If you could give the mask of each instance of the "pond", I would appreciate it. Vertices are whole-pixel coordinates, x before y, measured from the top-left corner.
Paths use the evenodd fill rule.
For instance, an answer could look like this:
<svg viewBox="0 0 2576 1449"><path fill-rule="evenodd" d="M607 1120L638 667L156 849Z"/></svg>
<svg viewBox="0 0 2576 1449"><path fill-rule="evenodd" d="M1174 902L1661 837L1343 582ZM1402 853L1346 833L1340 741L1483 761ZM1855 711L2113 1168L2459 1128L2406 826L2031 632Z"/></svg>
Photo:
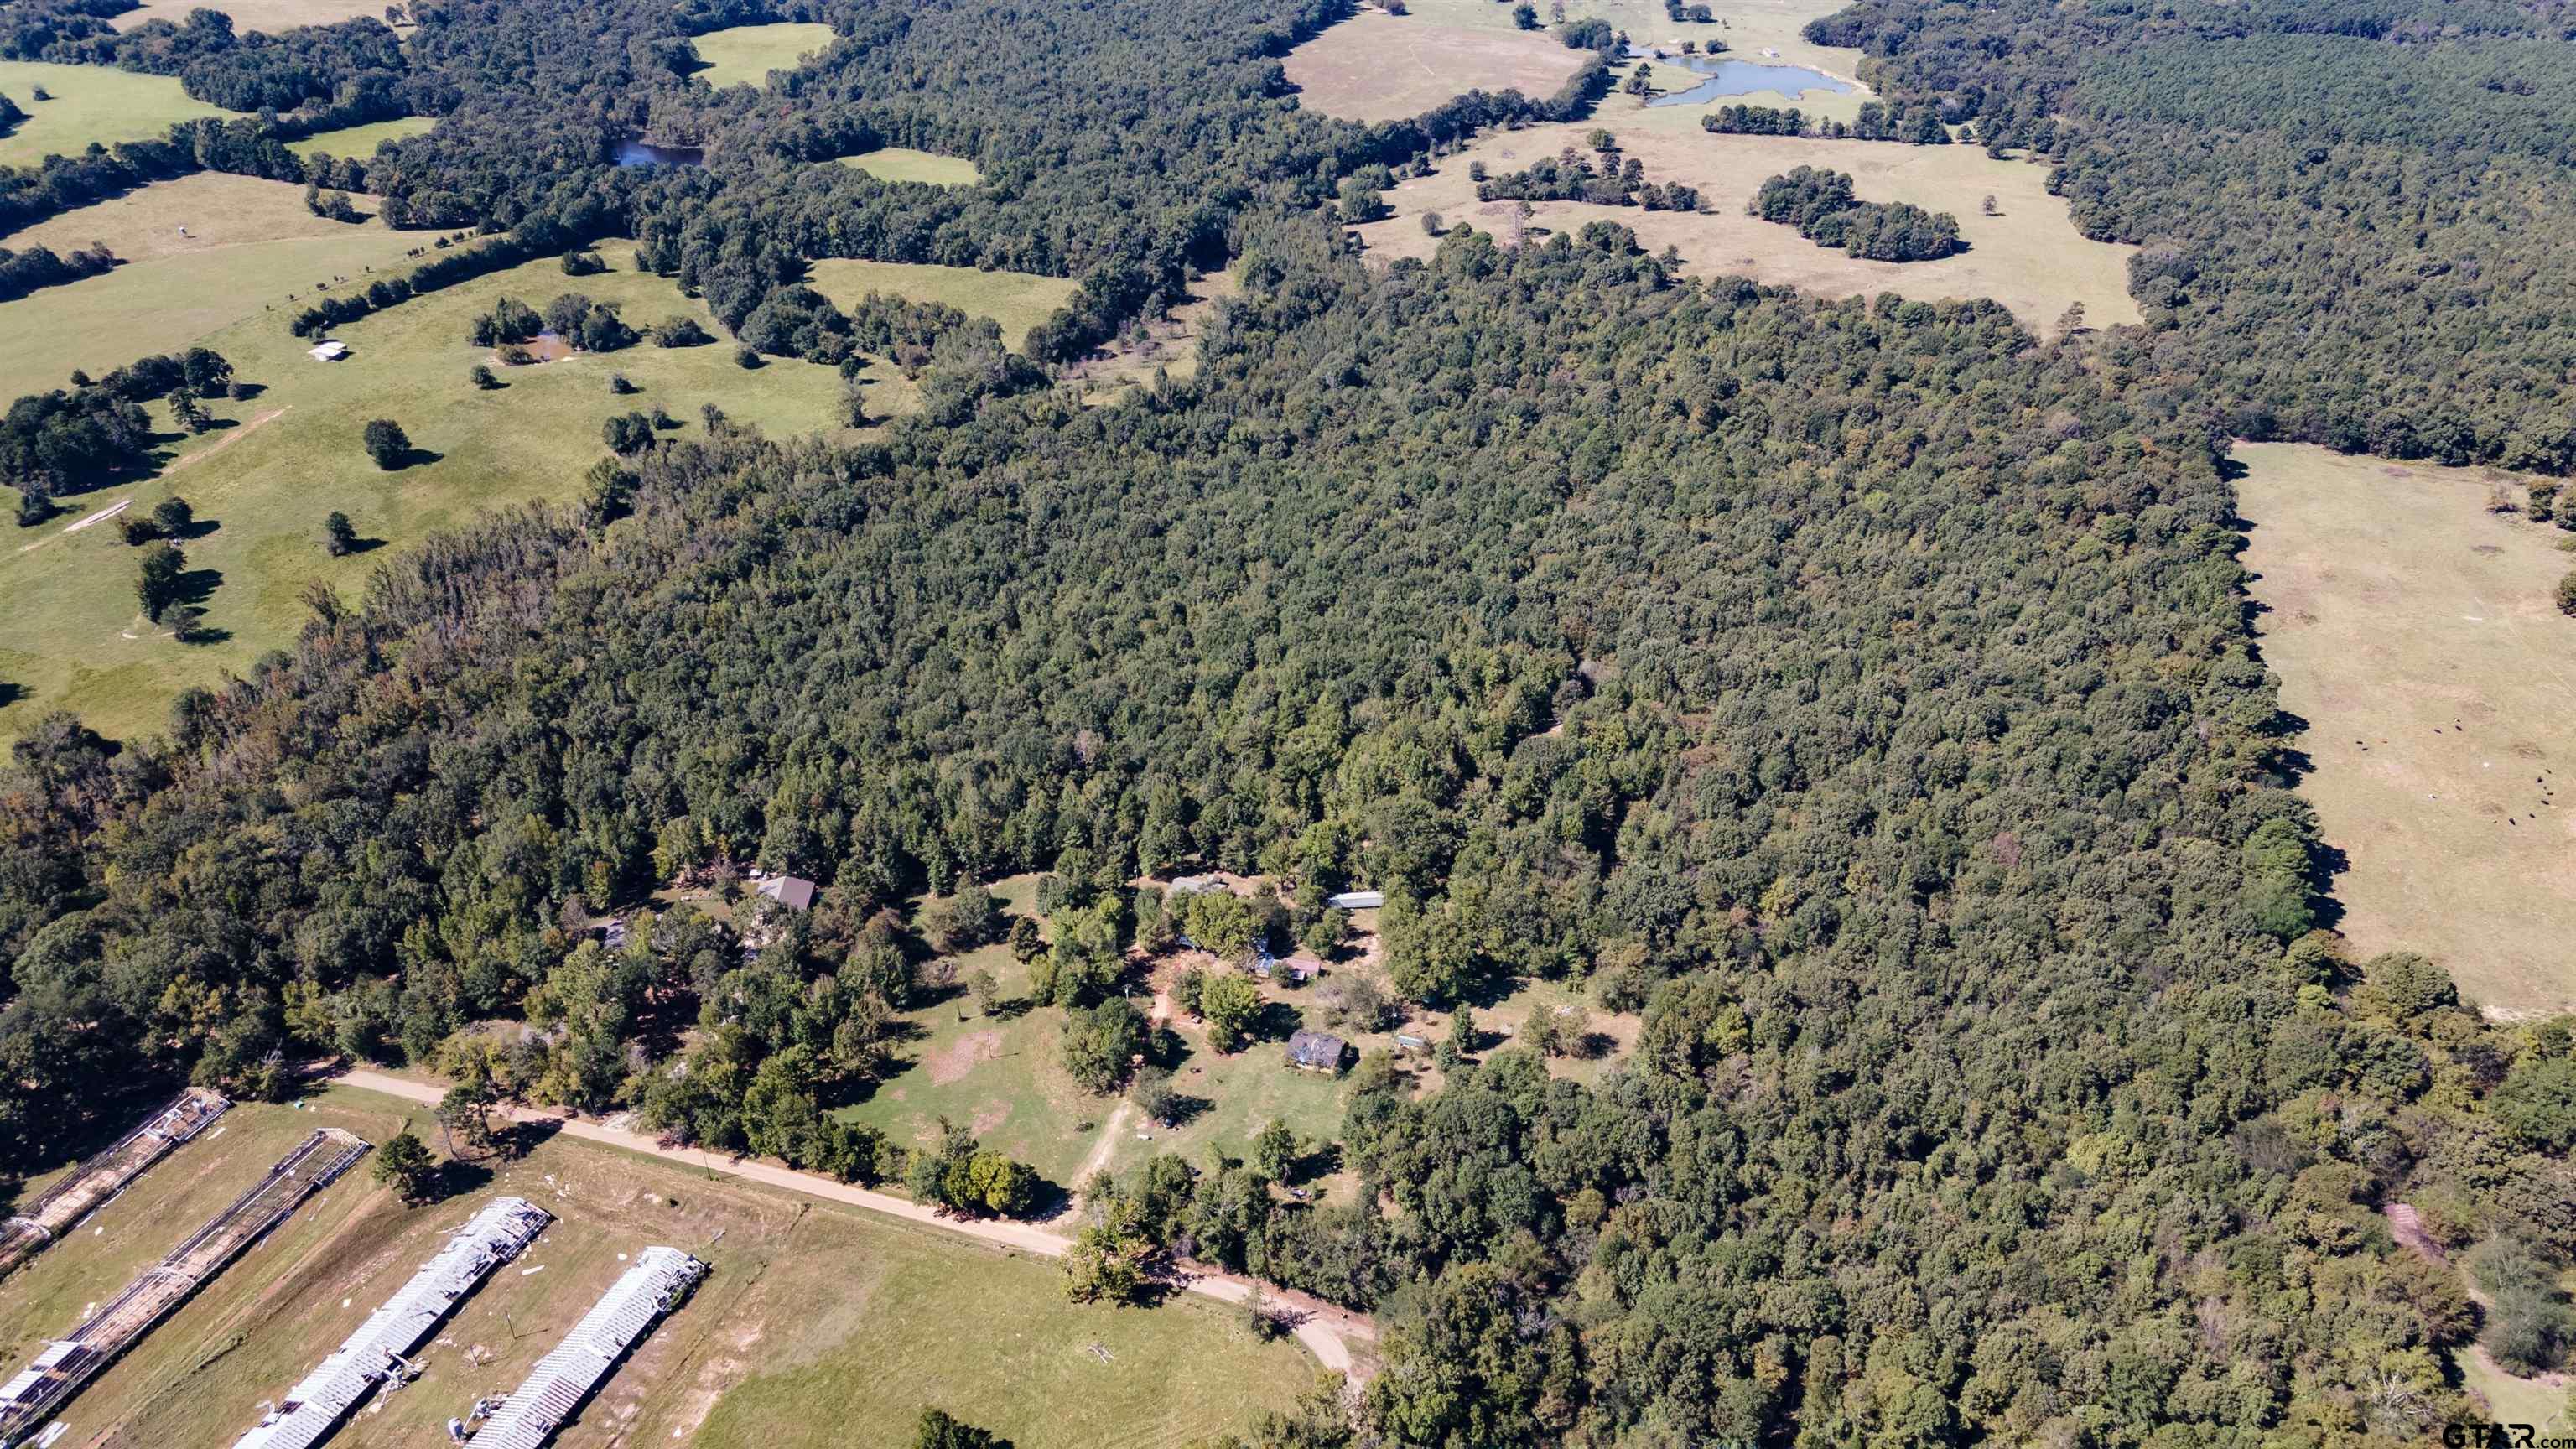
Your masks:
<svg viewBox="0 0 2576 1449"><path fill-rule="evenodd" d="M1681 56L1661 63L1679 65L1705 78L1698 85L1650 100L1652 106L1703 104L1714 100L1769 92L1799 100L1811 92L1846 95L1857 89L1854 85L1805 67L1786 65L1767 65L1739 60Z"/></svg>
<svg viewBox="0 0 2576 1449"><path fill-rule="evenodd" d="M696 147L663 146L639 140L626 140L619 143L614 154L615 164L625 167L664 165L697 166L704 164L704 150Z"/></svg>

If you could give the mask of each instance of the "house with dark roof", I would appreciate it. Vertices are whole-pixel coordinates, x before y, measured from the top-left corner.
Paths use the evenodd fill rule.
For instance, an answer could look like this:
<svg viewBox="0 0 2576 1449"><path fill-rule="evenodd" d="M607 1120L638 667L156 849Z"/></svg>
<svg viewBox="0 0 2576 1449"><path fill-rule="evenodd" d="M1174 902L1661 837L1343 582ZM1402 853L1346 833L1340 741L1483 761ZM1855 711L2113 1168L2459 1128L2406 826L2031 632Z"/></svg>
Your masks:
<svg viewBox="0 0 2576 1449"><path fill-rule="evenodd" d="M1337 1074L1342 1070L1350 1047L1340 1038L1330 1034L1300 1029L1291 1036L1287 1045L1287 1058L1290 1065L1299 1070L1324 1072Z"/></svg>

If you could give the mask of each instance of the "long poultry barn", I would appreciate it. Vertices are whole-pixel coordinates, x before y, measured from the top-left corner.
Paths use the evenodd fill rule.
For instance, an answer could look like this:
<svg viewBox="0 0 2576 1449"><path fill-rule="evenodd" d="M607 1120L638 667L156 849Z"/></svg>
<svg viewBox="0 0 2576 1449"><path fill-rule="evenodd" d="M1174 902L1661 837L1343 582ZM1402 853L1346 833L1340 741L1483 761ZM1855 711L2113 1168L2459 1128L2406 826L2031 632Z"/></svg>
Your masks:
<svg viewBox="0 0 2576 1449"><path fill-rule="evenodd" d="M369 1150L371 1144L339 1128L324 1128L311 1134L257 1183L60 1340L48 1344L28 1367L0 1388L0 1449L14 1449L172 1312L314 1194L336 1179Z"/></svg>
<svg viewBox="0 0 2576 1449"><path fill-rule="evenodd" d="M179 1145L195 1137L233 1105L228 1098L206 1088L192 1087L183 1091L151 1118L106 1149L83 1161L66 1177L0 1226L0 1277L52 1244L69 1227L112 1199Z"/></svg>
<svg viewBox="0 0 2576 1449"><path fill-rule="evenodd" d="M528 1377L472 1436L473 1449L541 1449L607 1377L619 1362L707 1273L707 1264L667 1245L644 1248L634 1265L617 1280L556 1348L538 1361Z"/></svg>
<svg viewBox="0 0 2576 1449"><path fill-rule="evenodd" d="M521 1198L500 1196L472 1216L427 1263L247 1433L237 1440L234 1449L309 1449L324 1442L382 1381L406 1368L406 1358L497 1268L518 1256L553 1220L549 1213Z"/></svg>

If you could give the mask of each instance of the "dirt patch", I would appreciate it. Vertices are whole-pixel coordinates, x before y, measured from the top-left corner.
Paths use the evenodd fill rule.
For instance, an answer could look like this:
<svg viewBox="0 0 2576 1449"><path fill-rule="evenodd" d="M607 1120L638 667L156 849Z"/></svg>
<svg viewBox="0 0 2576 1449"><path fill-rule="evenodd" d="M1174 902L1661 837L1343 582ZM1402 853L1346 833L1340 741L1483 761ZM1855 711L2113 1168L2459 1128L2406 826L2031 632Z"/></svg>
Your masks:
<svg viewBox="0 0 2576 1449"><path fill-rule="evenodd" d="M227 431L212 445L177 459L161 470L161 477L166 478L224 450L249 434L271 423L290 409L290 405L261 413Z"/></svg>
<svg viewBox="0 0 2576 1449"><path fill-rule="evenodd" d="M1517 89L1534 98L1552 97L1579 68L1589 53L1567 48L1554 34L1467 29L1415 16L1396 17L1369 10L1331 27L1287 56L1284 67L1288 79L1300 89L1300 105L1328 116L1362 122L1381 122L1415 117L1471 90Z"/></svg>
<svg viewBox="0 0 2576 1449"><path fill-rule="evenodd" d="M922 1062L923 1070L933 1084L945 1084L964 1079L977 1064L1001 1055L1002 1037L998 1030L986 1029L965 1034L945 1048L927 1055Z"/></svg>
<svg viewBox="0 0 2576 1449"><path fill-rule="evenodd" d="M972 1130L979 1138L1000 1128L1009 1118L1012 1110L1007 1102L987 1102L978 1107L972 1119Z"/></svg>

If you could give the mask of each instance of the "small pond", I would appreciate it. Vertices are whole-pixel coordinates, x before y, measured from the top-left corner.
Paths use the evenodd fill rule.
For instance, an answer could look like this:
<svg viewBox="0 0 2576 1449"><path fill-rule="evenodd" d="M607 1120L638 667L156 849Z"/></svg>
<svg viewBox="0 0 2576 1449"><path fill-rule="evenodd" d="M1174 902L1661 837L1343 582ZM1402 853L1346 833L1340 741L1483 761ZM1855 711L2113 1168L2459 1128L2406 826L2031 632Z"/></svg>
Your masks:
<svg viewBox="0 0 2576 1449"><path fill-rule="evenodd" d="M664 165L697 166L704 164L704 150L696 147L663 146L639 140L626 140L618 144L614 156L617 165L627 167Z"/></svg>
<svg viewBox="0 0 2576 1449"><path fill-rule="evenodd" d="M1809 93L1848 94L1857 89L1854 85L1805 67L1761 64L1734 59L1679 56L1656 64L1677 64L1705 78L1698 85L1654 99L1648 104L1656 106L1703 104L1719 99L1774 92L1797 100Z"/></svg>

